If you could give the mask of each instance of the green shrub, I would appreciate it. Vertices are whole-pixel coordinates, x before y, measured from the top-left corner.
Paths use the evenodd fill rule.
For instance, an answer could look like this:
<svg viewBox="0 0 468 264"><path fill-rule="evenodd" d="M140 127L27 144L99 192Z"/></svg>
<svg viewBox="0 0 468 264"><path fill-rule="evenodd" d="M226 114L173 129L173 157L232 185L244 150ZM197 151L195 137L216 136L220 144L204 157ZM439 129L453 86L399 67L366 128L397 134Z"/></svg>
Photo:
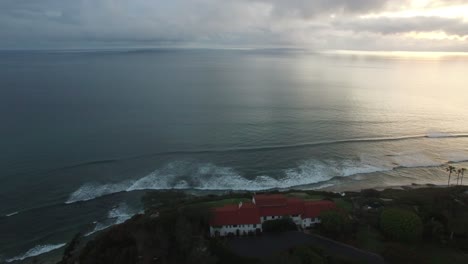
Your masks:
<svg viewBox="0 0 468 264"><path fill-rule="evenodd" d="M383 232L389 237L396 240L405 241L411 241L419 239L421 237L423 229L423 225L421 220L419 216L414 213L406 210L395 208L385 209L382 213L380 217L380 225Z"/></svg>
<svg viewBox="0 0 468 264"><path fill-rule="evenodd" d="M322 231L327 234L335 236L342 234L344 233L342 232L348 231L348 222L344 215L342 213L335 210L330 210L328 211L324 211L320 214L321 224L320 226Z"/></svg>
<svg viewBox="0 0 468 264"><path fill-rule="evenodd" d="M379 198L380 196L380 192L374 189L366 189L361 191L361 195L366 198Z"/></svg>
<svg viewBox="0 0 468 264"><path fill-rule="evenodd" d="M437 220L431 219L431 220L424 224L424 232L423 237L426 239L430 239L434 241L439 242L443 240L444 239L445 229L443 224Z"/></svg>

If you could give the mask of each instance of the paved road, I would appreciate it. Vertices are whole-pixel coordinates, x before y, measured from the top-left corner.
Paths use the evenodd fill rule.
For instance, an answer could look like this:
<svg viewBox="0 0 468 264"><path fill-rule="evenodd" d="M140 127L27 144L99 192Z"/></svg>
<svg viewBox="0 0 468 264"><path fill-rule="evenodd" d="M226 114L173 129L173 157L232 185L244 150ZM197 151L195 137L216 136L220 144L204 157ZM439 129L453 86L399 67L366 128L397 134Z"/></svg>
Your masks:
<svg viewBox="0 0 468 264"><path fill-rule="evenodd" d="M294 231L277 234L263 234L262 236L254 237L240 237L230 239L228 243L230 247L236 254L247 257L262 258L268 257L279 251L282 251L294 247L307 244L317 246L324 249L329 255L337 255L356 260L363 263L376 264L385 264L384 259L379 255L370 252L364 251L342 243L331 240L327 238L316 235Z"/></svg>

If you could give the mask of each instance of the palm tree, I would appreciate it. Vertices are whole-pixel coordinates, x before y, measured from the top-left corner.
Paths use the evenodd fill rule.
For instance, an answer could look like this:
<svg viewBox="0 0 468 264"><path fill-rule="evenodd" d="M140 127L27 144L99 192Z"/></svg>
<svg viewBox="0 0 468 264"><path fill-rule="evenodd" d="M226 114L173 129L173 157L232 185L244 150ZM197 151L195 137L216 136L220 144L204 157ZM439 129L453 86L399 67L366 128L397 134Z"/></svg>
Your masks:
<svg viewBox="0 0 468 264"><path fill-rule="evenodd" d="M456 185L459 185L460 176L461 172L461 169L457 169L456 173L457 171L457 181Z"/></svg>
<svg viewBox="0 0 468 264"><path fill-rule="evenodd" d="M465 168L461 168L461 181L460 185L463 185L464 172L468 169Z"/></svg>
<svg viewBox="0 0 468 264"><path fill-rule="evenodd" d="M449 172L448 185L449 187L450 185L451 174L455 172L456 170L456 168L455 167L450 165L450 166L446 168L446 171Z"/></svg>

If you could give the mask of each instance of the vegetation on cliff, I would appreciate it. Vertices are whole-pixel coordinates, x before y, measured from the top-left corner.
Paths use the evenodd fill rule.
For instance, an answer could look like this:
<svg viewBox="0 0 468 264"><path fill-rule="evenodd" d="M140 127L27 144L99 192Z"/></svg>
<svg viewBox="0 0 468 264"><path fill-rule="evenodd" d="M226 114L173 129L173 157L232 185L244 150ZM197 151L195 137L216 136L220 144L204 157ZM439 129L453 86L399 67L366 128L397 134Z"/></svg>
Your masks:
<svg viewBox="0 0 468 264"><path fill-rule="evenodd" d="M309 197L311 199L325 199L334 200L340 208L339 212L327 212L322 214L322 225L309 231L324 236L382 255L387 263L468 263L468 188L460 186L448 188L431 187L408 189L367 190L360 192L348 192L344 197L337 193L306 191L290 191L285 195ZM343 259L328 252L307 245L284 252L272 252L272 256L269 260L255 259L238 256L231 252L226 239L209 239L208 233L211 208L228 203L237 203L251 198L251 193L231 193L223 195L195 196L177 192L167 192L153 191L146 194L143 198L145 213L136 216L124 223L106 230L84 245L79 243L79 237L75 237L69 245L61 263L79 263L83 264L106 263L270 263L310 263L310 259L317 263L353 263L353 260ZM271 224L274 230L288 230L287 218L284 222Z"/></svg>

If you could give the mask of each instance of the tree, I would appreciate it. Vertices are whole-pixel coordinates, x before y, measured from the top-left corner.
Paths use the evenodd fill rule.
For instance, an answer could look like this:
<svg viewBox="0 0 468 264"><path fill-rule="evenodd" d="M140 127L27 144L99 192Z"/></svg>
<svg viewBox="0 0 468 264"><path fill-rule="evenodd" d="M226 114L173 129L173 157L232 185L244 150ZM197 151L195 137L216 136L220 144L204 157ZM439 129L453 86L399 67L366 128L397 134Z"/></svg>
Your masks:
<svg viewBox="0 0 468 264"><path fill-rule="evenodd" d="M380 226L383 231L387 236L397 240L404 241L411 241L419 239L421 237L423 230L423 225L422 221L420 217L414 213L410 211L396 208L390 208L383 211L380 217Z"/></svg>
<svg viewBox="0 0 468 264"><path fill-rule="evenodd" d="M444 224L439 221L435 219L433 216L430 220L425 223L424 230L424 238L427 239L431 239L434 241L439 242L443 240L444 239L445 229Z"/></svg>
<svg viewBox="0 0 468 264"><path fill-rule="evenodd" d="M175 225L175 237L176 247L178 250L178 255L179 253L182 257L186 257L189 254L193 244L193 239L192 241L193 236L192 231L192 226L190 222L185 216L186 215L179 214L176 220Z"/></svg>
<svg viewBox="0 0 468 264"><path fill-rule="evenodd" d="M451 176L452 173L456 172L456 168L455 167L450 165L450 166L446 168L446 171L449 172L448 185L449 186L450 186L450 182Z"/></svg>
<svg viewBox="0 0 468 264"><path fill-rule="evenodd" d="M323 231L328 234L333 236L337 236L341 234L344 234L345 229L346 231L346 226L347 222L345 216L341 213L335 210L331 210L327 211L324 211L320 214L321 224L320 226Z"/></svg>
<svg viewBox="0 0 468 264"><path fill-rule="evenodd" d="M463 185L464 172L468 169L465 168L461 168L461 181L460 185Z"/></svg>

